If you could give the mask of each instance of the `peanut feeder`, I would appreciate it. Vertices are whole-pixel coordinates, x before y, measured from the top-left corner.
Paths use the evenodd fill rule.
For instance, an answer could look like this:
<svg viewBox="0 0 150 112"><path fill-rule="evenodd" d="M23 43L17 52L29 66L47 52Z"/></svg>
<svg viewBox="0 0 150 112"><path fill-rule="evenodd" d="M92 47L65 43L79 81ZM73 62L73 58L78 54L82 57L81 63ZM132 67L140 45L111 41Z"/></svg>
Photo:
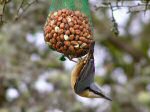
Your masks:
<svg viewBox="0 0 150 112"><path fill-rule="evenodd" d="M52 48L68 57L75 58L77 58L85 55L88 51L92 42L93 42L92 35L92 33L89 21L87 16L86 16L82 13L79 11L74 11L67 9L63 9L61 10L55 11L50 13L47 19L46 23L44 27L44 34L46 43Z"/></svg>

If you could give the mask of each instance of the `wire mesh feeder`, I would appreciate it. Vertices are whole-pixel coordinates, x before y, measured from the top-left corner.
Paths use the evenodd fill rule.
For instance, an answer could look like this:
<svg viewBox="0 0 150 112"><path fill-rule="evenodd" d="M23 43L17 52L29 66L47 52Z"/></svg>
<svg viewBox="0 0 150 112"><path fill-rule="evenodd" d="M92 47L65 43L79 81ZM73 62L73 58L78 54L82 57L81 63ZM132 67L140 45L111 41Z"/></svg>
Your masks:
<svg viewBox="0 0 150 112"><path fill-rule="evenodd" d="M70 59L75 58L77 58L85 55L88 51L92 42L93 42L92 27L91 17L88 2L88 0L52 0L52 2L50 8L50 12L48 16L47 20L45 24L44 29L45 40L48 45L53 49L63 54Z"/></svg>

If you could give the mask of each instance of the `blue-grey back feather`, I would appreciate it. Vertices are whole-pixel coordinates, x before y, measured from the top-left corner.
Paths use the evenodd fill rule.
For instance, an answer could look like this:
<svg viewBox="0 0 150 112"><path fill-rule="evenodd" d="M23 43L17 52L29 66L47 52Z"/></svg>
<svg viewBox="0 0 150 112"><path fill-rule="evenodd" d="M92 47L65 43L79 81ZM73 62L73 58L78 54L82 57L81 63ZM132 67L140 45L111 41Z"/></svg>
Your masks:
<svg viewBox="0 0 150 112"><path fill-rule="evenodd" d="M91 86L89 85L94 82L94 76L95 72L94 59L89 59L91 60L88 60L86 64L84 66L80 73L79 77L76 83L74 88L76 93L78 93L78 94L82 92L87 88Z"/></svg>

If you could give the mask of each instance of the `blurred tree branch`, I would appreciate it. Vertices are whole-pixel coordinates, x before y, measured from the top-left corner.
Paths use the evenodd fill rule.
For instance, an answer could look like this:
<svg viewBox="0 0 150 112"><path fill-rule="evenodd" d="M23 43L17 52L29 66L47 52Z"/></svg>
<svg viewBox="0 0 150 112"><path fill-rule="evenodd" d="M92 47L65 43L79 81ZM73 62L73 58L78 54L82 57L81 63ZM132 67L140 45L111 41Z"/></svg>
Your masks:
<svg viewBox="0 0 150 112"><path fill-rule="evenodd" d="M25 0L21 0L23 1L17 3L17 4L15 4L16 2L17 1L6 0L2 0L0 1L0 5L2 8L0 10L0 25L1 27L4 23L5 21L5 23L9 21L15 21L19 20L30 7L35 4L41 2L38 0L31 0L33 1L27 0L29 1ZM10 16L12 17L7 19L9 20L6 20L6 13L10 13L11 15L10 11L11 12L12 9L10 8L9 10L9 5L7 8L7 4L8 5L11 3L16 5L16 8L18 4L19 5L19 8L15 9L12 10L16 10L16 15L14 11L13 15ZM6 10L10 12L8 12L4 11Z"/></svg>
<svg viewBox="0 0 150 112"><path fill-rule="evenodd" d="M150 10L150 2L149 4L150 0L144 0L146 1L138 0L132 0L134 1L126 0L116 0L118 1L113 1L115 2L115 6L113 2L112 0L112 2L108 1L102 3L97 5L95 5L95 9L97 10L103 8L110 8L112 11L112 9L115 10L119 10L121 8L128 8L128 11L129 13L138 12ZM134 3L136 1L141 1L141 3L130 4L130 3ZM125 2L128 2L128 4L125 4Z"/></svg>
<svg viewBox="0 0 150 112"><path fill-rule="evenodd" d="M112 22L113 26L112 29L113 33L117 36L119 35L118 25L116 21L113 13L115 12L113 11L120 10L122 8L127 8L128 10L127 14L128 13L135 13L144 12L145 15L146 13L146 11L150 10L150 0L144 0L146 1L140 0L134 0L132 1L128 0L124 0L110 1L112 2L105 0L107 1L105 1L101 3L99 3L94 6L96 11L103 8L107 8L110 9L112 15L111 19L112 17ZM136 1L141 1L141 3L133 3ZM127 1L127 5L126 3Z"/></svg>
<svg viewBox="0 0 150 112"><path fill-rule="evenodd" d="M107 41L114 45L116 47L121 51L125 51L125 52L130 54L136 62L140 61L141 59L145 58L144 54L139 50L135 48L131 45L128 43L127 45L127 43L123 41L119 38L113 37L111 34L111 36L107 38Z"/></svg>
<svg viewBox="0 0 150 112"><path fill-rule="evenodd" d="M15 17L15 21L19 19L19 18L23 16L23 15L26 11L31 5L35 5L34 4L39 2L39 0L33 0L33 1L29 3L29 2L24 5L25 0L22 0L22 1L19 8L18 7L17 13ZM21 12L21 13L20 14L20 12Z"/></svg>
<svg viewBox="0 0 150 112"><path fill-rule="evenodd" d="M0 13L0 26L3 25L4 21L3 18L5 11L6 3L9 3L7 2L4 0L5 1L1 1L0 4L3 4L2 9L2 11Z"/></svg>
<svg viewBox="0 0 150 112"><path fill-rule="evenodd" d="M103 34L103 38L108 42L112 44L118 49L121 51L123 51L130 54L133 58L135 61L135 62L139 62L141 59L145 58L149 61L150 61L148 57L144 55L144 53L138 49L133 47L133 46L128 43L127 43L123 40L120 38L116 38L116 35L115 35L111 33L109 28L107 27L105 27L105 32L102 32L101 30L101 26L100 22L101 23L96 16L93 15L93 21L96 25L98 32L101 32L105 34L104 36Z"/></svg>

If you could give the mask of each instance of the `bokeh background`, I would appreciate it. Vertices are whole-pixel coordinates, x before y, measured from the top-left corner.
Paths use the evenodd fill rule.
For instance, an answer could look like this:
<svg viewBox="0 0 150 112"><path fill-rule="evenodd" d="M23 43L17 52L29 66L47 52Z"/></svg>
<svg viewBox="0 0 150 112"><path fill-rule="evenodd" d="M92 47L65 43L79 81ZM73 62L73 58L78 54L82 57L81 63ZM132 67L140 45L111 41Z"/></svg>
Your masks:
<svg viewBox="0 0 150 112"><path fill-rule="evenodd" d="M64 61L60 61L61 54L60 54L49 49L44 42L43 27L46 20L51 2L51 0L0 0L0 112L150 112L150 9L150 5L147 0L89 0L89 4L91 9L91 15L93 19L94 38L96 42L95 51L95 68L96 66L95 80L101 87L101 89L111 97L113 101L111 102L101 99L89 99L80 97L73 93L70 84L70 75L75 63L68 60Z"/></svg>

